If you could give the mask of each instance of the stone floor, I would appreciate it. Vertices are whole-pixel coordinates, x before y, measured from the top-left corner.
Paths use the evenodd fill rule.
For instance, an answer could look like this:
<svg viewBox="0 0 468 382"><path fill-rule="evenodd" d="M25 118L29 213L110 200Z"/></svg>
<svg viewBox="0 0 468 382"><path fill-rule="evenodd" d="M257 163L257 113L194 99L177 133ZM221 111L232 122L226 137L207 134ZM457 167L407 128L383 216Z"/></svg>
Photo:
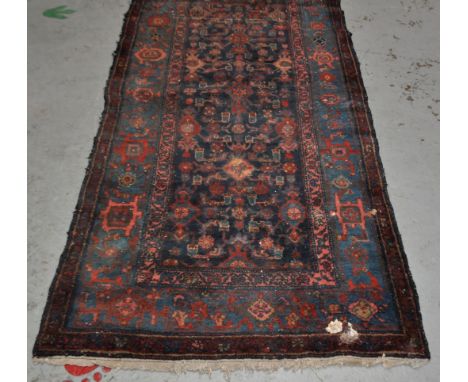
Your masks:
<svg viewBox="0 0 468 382"><path fill-rule="evenodd" d="M241 371L227 375L217 372L211 375L157 373L113 370L105 375L103 381L224 381L320 381L439 381L439 371L439 101L438 62L439 46L439 8L437 0L341 0L360 61L379 140L391 198L419 293L425 327L433 357L431 363L420 369L405 367L391 368L332 367L298 372L280 370L274 373ZM28 339L29 381L61 382L67 380L80 381L84 378L69 377L64 368L32 364L30 354L46 299L47 291L63 248L94 137L103 107L103 90L120 30L123 16L129 5L129 0L28 0L29 46L29 115L28 137L29 141L29 234ZM65 4L76 12L61 20L42 16L43 10Z"/></svg>

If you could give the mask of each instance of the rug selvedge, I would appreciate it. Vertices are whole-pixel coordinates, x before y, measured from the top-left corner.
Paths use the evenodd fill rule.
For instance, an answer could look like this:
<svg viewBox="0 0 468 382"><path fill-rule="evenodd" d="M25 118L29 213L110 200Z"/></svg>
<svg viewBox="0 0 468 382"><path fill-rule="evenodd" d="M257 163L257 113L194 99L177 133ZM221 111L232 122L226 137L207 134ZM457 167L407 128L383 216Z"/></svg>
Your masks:
<svg viewBox="0 0 468 382"><path fill-rule="evenodd" d="M337 356L423 358L429 357L415 292L388 199L362 80L337 1L134 1L129 10L106 92L106 108L61 264L53 284L34 352L36 357L71 356L159 359L333 357Z"/></svg>

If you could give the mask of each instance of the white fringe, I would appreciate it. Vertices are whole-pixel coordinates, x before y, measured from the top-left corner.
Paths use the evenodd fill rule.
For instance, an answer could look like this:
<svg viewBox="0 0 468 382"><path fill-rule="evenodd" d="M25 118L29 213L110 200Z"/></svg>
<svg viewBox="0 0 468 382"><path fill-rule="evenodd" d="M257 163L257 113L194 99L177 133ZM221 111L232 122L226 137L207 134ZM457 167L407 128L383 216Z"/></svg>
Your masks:
<svg viewBox="0 0 468 382"><path fill-rule="evenodd" d="M178 374L191 371L210 374L217 370L225 372L231 372L239 370L253 370L274 371L280 369L286 369L299 370L307 368L311 368L324 367L336 365L341 366L365 366L367 367L381 365L387 368L397 366L406 365L414 368L423 366L430 361L426 359L389 357L383 356L373 358L369 357L341 356L321 358L312 357L308 358L286 359L231 359L209 360L159 360L143 359L92 357L60 356L33 358L33 362L38 363L45 363L53 365L58 365L71 364L81 366L87 366L95 364L111 368L133 369L148 370L166 372L173 372Z"/></svg>

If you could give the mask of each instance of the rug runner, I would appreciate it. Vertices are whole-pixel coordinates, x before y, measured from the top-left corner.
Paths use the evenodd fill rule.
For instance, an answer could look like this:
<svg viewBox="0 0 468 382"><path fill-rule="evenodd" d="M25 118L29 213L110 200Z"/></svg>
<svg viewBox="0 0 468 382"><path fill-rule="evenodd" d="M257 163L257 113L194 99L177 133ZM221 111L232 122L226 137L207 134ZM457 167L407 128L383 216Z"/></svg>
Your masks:
<svg viewBox="0 0 468 382"><path fill-rule="evenodd" d="M50 291L34 352L35 359L55 363L97 362L101 365L164 369L170 366L157 360L225 360L258 359L292 359L289 365L317 365L337 362L355 364L414 364L429 358L415 289L389 201L375 135L358 64L338 0L181 1L133 0L127 15L105 93L106 106L63 255Z"/></svg>

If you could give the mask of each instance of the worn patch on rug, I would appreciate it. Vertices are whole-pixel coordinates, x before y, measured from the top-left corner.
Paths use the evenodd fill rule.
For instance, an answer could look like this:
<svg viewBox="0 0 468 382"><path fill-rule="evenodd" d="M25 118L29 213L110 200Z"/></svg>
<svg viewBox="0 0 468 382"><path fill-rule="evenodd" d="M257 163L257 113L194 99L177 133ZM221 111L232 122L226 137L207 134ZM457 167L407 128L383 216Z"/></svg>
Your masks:
<svg viewBox="0 0 468 382"><path fill-rule="evenodd" d="M126 17L106 89L106 105L64 252L52 285L34 351L34 358L46 360L111 360L100 365L125 366L123 359L136 366L140 360L239 359L311 359L329 364L334 359L373 365L375 359L389 357L407 363L429 358L416 293L390 204L371 118L357 61L338 0L206 0L180 1L134 0Z"/></svg>

